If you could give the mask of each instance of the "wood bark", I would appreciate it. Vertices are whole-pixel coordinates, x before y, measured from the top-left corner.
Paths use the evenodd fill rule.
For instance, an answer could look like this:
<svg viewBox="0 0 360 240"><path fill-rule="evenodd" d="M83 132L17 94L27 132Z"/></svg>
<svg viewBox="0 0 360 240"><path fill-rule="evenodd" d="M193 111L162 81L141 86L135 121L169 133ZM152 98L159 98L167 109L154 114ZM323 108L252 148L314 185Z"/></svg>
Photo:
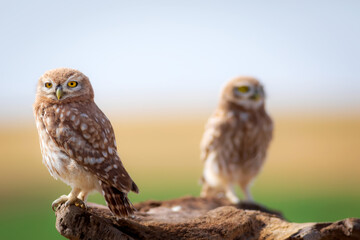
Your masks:
<svg viewBox="0 0 360 240"><path fill-rule="evenodd" d="M351 218L331 223L291 223L285 220L279 212L273 211L257 204L245 203L234 205L223 199L187 197L166 201L148 201L134 205L138 210L133 218L116 219L106 206L89 203L87 210L74 206L61 206L56 212L56 227L60 234L69 239L100 239L105 240L116 239L120 240L147 239L214 239L231 239L235 240L250 239L302 239L306 240L345 239L360 239L360 219Z"/></svg>

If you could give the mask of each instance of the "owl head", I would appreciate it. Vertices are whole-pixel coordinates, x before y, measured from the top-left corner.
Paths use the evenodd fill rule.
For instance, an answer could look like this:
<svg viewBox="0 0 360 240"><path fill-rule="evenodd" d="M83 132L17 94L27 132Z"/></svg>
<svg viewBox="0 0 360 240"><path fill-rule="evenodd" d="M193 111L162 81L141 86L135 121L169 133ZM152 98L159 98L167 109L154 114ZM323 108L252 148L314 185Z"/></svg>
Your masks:
<svg viewBox="0 0 360 240"><path fill-rule="evenodd" d="M242 108L255 110L263 106L264 106L265 97L265 93L263 87L259 81L254 78L250 77L238 77L229 81L225 86L222 91L221 98L222 104L229 105Z"/></svg>
<svg viewBox="0 0 360 240"><path fill-rule="evenodd" d="M56 103L60 104L71 101L93 100L94 96L93 89L89 80L85 75L77 70L66 68L59 68L45 72L40 78L38 82L36 95L37 99L47 100L47 102Z"/></svg>

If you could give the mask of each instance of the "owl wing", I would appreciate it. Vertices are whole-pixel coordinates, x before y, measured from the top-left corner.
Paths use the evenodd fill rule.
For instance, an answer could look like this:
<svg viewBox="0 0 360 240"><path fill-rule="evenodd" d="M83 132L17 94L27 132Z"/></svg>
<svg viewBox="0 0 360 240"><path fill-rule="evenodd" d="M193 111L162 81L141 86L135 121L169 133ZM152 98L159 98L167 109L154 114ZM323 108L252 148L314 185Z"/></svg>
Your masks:
<svg viewBox="0 0 360 240"><path fill-rule="evenodd" d="M73 104L72 103L62 106L52 111L46 111L43 117L43 121L47 132L53 140L64 152L87 170L97 176L99 180L121 191L126 193L130 191L138 192L138 188L125 169L117 152L114 132L110 122L102 111L97 107L94 102L83 104L79 103Z"/></svg>

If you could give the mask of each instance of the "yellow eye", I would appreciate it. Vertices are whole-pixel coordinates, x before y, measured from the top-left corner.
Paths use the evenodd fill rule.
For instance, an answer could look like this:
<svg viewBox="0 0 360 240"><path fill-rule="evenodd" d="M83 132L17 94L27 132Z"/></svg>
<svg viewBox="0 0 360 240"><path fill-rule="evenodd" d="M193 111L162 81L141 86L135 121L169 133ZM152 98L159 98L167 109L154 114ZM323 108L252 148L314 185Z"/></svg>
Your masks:
<svg viewBox="0 0 360 240"><path fill-rule="evenodd" d="M78 82L74 81L69 81L67 85L72 88L76 87L78 84Z"/></svg>
<svg viewBox="0 0 360 240"><path fill-rule="evenodd" d="M238 91L242 93L246 93L250 91L248 90L250 90L248 86L240 86L242 87L238 87Z"/></svg>
<svg viewBox="0 0 360 240"><path fill-rule="evenodd" d="M48 82L46 82L45 85L46 88L51 88L52 87L52 83Z"/></svg>

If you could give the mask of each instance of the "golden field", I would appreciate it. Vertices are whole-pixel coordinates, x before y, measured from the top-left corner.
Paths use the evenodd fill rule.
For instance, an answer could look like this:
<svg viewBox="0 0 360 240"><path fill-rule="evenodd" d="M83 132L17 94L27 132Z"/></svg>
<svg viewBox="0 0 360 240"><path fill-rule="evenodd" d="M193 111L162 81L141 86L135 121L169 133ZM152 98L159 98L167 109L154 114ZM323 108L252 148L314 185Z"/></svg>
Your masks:
<svg viewBox="0 0 360 240"><path fill-rule="evenodd" d="M342 115L304 115L290 116L280 115L274 118L275 124L274 138L269 150L268 158L263 170L252 188L255 199L266 206L282 211L287 219L298 222L313 221L332 221L347 217L360 217L360 143L360 116ZM198 195L200 190L198 182L201 175L202 165L199 159L199 144L207 116L176 116L160 118L148 117L127 118L110 116L115 130L119 151L123 162L140 189L140 195L130 194L130 198L135 202L151 199L166 199L189 195ZM70 189L63 183L52 178L42 163L35 123L29 120L25 124L13 123L7 129L2 123L0 139L0 154L1 158L0 179L1 198L0 209L0 239L8 239L15 232L19 235L14 239L30 239L28 234L33 234L35 239L62 239L54 228L54 215L50 207L51 202L60 195L68 193ZM103 203L103 198L98 193L88 200ZM15 231L19 223L25 229L19 232Z"/></svg>
<svg viewBox="0 0 360 240"><path fill-rule="evenodd" d="M306 186L310 188L321 187L327 189L338 187L350 187L360 183L360 116L331 116L284 116L275 118L275 130L274 138L270 147L267 162L256 184L265 184L276 188L286 181L288 186ZM202 165L199 159L199 143L207 116L177 119L175 117L160 119L147 117L131 119L127 118L112 120L116 135L119 151L125 165L133 177L144 191L152 186L157 187L182 184L183 182L196 184L201 172ZM45 187L55 183L41 162L41 158L36 128L33 122L23 124L13 125L9 128L1 127L0 148L2 168L0 168L0 185L2 193L17 194L19 189L26 189L41 186Z"/></svg>

